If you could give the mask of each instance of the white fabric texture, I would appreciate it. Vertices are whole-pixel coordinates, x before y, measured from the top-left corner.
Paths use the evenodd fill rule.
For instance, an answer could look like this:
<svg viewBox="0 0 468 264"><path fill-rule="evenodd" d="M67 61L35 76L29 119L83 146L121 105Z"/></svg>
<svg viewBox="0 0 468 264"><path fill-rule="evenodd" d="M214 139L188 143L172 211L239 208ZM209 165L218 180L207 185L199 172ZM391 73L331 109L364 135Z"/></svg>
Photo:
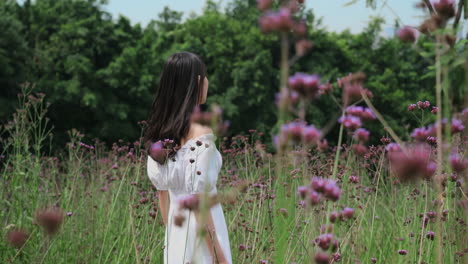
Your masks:
<svg viewBox="0 0 468 264"><path fill-rule="evenodd" d="M166 164L162 165L155 161L149 156L147 162L147 170L148 176L157 190L168 190L170 201L168 223L165 233L164 264L213 264L212 257L207 246L205 239L197 236L196 231L197 225L194 213L188 210L179 211L178 200L189 194L200 193L205 191L211 194L217 193L216 183L223 163L221 154L217 149L215 144L216 136L212 133L208 133L188 140L175 154L175 161L169 159ZM232 260L227 227L221 204L213 206L210 210L216 230L216 234L228 262L232 264ZM174 225L174 218L180 211L185 217L185 221L181 227ZM200 175L196 174L198 170L202 173ZM199 147L196 142L202 142ZM194 152L189 148L195 147ZM193 164L189 161L193 159Z"/></svg>

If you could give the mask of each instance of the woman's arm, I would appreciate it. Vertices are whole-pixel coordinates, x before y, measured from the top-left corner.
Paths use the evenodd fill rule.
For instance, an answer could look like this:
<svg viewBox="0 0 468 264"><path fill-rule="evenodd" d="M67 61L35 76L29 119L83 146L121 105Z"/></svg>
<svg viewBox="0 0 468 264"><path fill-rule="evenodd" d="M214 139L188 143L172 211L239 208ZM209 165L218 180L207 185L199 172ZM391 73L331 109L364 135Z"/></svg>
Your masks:
<svg viewBox="0 0 468 264"><path fill-rule="evenodd" d="M169 198L168 191L164 190L160 190L162 191L158 191L158 195L159 205L161 213L165 226L167 226L168 219L168 214Z"/></svg>
<svg viewBox="0 0 468 264"><path fill-rule="evenodd" d="M204 226L206 232L205 239L208 248L213 258L213 263L228 264L221 246L217 237L214 222L212 217L211 210L207 210L206 217L205 221ZM195 216L197 220L197 224L201 222L201 216L199 212L195 211Z"/></svg>

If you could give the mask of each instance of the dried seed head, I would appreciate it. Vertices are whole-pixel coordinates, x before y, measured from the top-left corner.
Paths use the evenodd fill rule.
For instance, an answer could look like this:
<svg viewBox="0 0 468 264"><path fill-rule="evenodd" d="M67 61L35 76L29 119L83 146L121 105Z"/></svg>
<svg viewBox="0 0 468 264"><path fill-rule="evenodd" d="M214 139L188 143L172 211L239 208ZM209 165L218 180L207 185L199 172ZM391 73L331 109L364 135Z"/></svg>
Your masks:
<svg viewBox="0 0 468 264"><path fill-rule="evenodd" d="M10 230L7 234L7 240L9 243L15 247L20 248L24 245L27 240L29 236L29 234L25 231L20 229L16 229L14 230Z"/></svg>
<svg viewBox="0 0 468 264"><path fill-rule="evenodd" d="M36 214L36 220L38 224L42 227L47 234L52 235L56 233L60 227L62 223L63 219L63 211L57 208L49 208L47 209L38 211Z"/></svg>
<svg viewBox="0 0 468 264"><path fill-rule="evenodd" d="M181 227L183 224L185 220L185 216L181 214L176 214L178 215L174 216L174 224L179 227Z"/></svg>

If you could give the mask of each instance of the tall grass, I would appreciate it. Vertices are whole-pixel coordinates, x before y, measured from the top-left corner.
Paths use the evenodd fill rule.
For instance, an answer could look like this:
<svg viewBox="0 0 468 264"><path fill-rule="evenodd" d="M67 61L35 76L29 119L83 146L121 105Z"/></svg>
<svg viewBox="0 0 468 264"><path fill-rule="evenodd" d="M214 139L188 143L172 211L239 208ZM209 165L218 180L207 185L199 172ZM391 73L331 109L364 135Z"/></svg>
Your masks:
<svg viewBox="0 0 468 264"><path fill-rule="evenodd" d="M340 210L344 207L355 207L355 215L351 220L335 222L332 232L338 237L341 263L370 263L373 257L380 263L417 263L421 255L421 263L436 263L436 242L441 239L443 263L464 263L467 242L466 229L466 213L457 203L465 197L459 182L448 180L445 208L441 215L437 213L437 193L430 181L403 185L387 174L384 145L374 147L366 158L356 155L346 146L342 151L335 175L343 191L339 202L310 207L296 195L297 187L309 183L311 176L329 177L334 165L334 151L308 153L300 150L288 153L281 161L283 169L282 177L289 180L280 182L282 192L276 192L273 187L277 178L274 170L277 166L271 154L263 152L260 144L261 134L254 131L248 136L237 136L229 147L219 141L225 163L218 184L220 190L232 188L246 180L251 182L235 203L223 204L230 237L234 263L273 263L273 250L278 250L273 222L294 215L285 235L284 263L308 263L315 252L314 238L320 235L331 210ZM70 131L70 142L57 156L35 155L34 148L20 148L14 145L25 141L31 146L37 144L30 131L11 133L32 126L30 122L40 122L34 115L33 96L22 101L11 125L3 159L0 186L2 195L0 217L2 224L2 236L6 237L8 231L17 228L27 230L30 239L20 248L14 248L4 239L0 240L1 263L162 263L164 227L157 205L155 190L146 176L145 157L140 148L140 142L116 142L110 150L97 140L91 144L80 144L83 136L76 130ZM58 234L49 236L36 224L35 213L38 208L55 205L67 213ZM280 198L293 204L287 211L274 212L273 206ZM441 220L442 229L436 232L433 240L427 237L427 232L436 230L436 220ZM397 250L408 250L408 255L399 255ZM33 115L19 118L20 113ZM22 141L15 142L20 136Z"/></svg>

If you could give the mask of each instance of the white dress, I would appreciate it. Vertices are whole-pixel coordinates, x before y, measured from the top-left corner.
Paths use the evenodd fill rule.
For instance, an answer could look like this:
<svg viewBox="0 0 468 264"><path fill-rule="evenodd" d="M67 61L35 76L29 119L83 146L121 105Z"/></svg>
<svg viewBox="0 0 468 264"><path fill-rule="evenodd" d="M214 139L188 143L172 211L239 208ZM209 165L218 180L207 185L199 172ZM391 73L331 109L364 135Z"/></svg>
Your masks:
<svg viewBox="0 0 468 264"><path fill-rule="evenodd" d="M216 185L219 173L223 163L221 154L217 149L215 144L216 136L212 133L208 133L188 140L177 152L174 157L177 160L168 159L167 163L162 165L155 161L149 156L147 162L147 170L148 176L157 190L168 190L170 201L168 220L165 233L164 264L213 264L212 257L205 240L196 234L197 225L194 213L188 210L182 210L185 220L181 227L174 224L174 218L179 212L178 200L184 196L189 194L200 193L207 191L212 194L217 192ZM217 238L223 250L224 255L228 262L232 264L232 260L227 227L223 211L219 203L210 209L215 226ZM197 146L197 141L202 142L201 146ZM200 175L196 174L198 170L202 173ZM195 147L194 152L189 148ZM191 158L196 161L191 163Z"/></svg>

